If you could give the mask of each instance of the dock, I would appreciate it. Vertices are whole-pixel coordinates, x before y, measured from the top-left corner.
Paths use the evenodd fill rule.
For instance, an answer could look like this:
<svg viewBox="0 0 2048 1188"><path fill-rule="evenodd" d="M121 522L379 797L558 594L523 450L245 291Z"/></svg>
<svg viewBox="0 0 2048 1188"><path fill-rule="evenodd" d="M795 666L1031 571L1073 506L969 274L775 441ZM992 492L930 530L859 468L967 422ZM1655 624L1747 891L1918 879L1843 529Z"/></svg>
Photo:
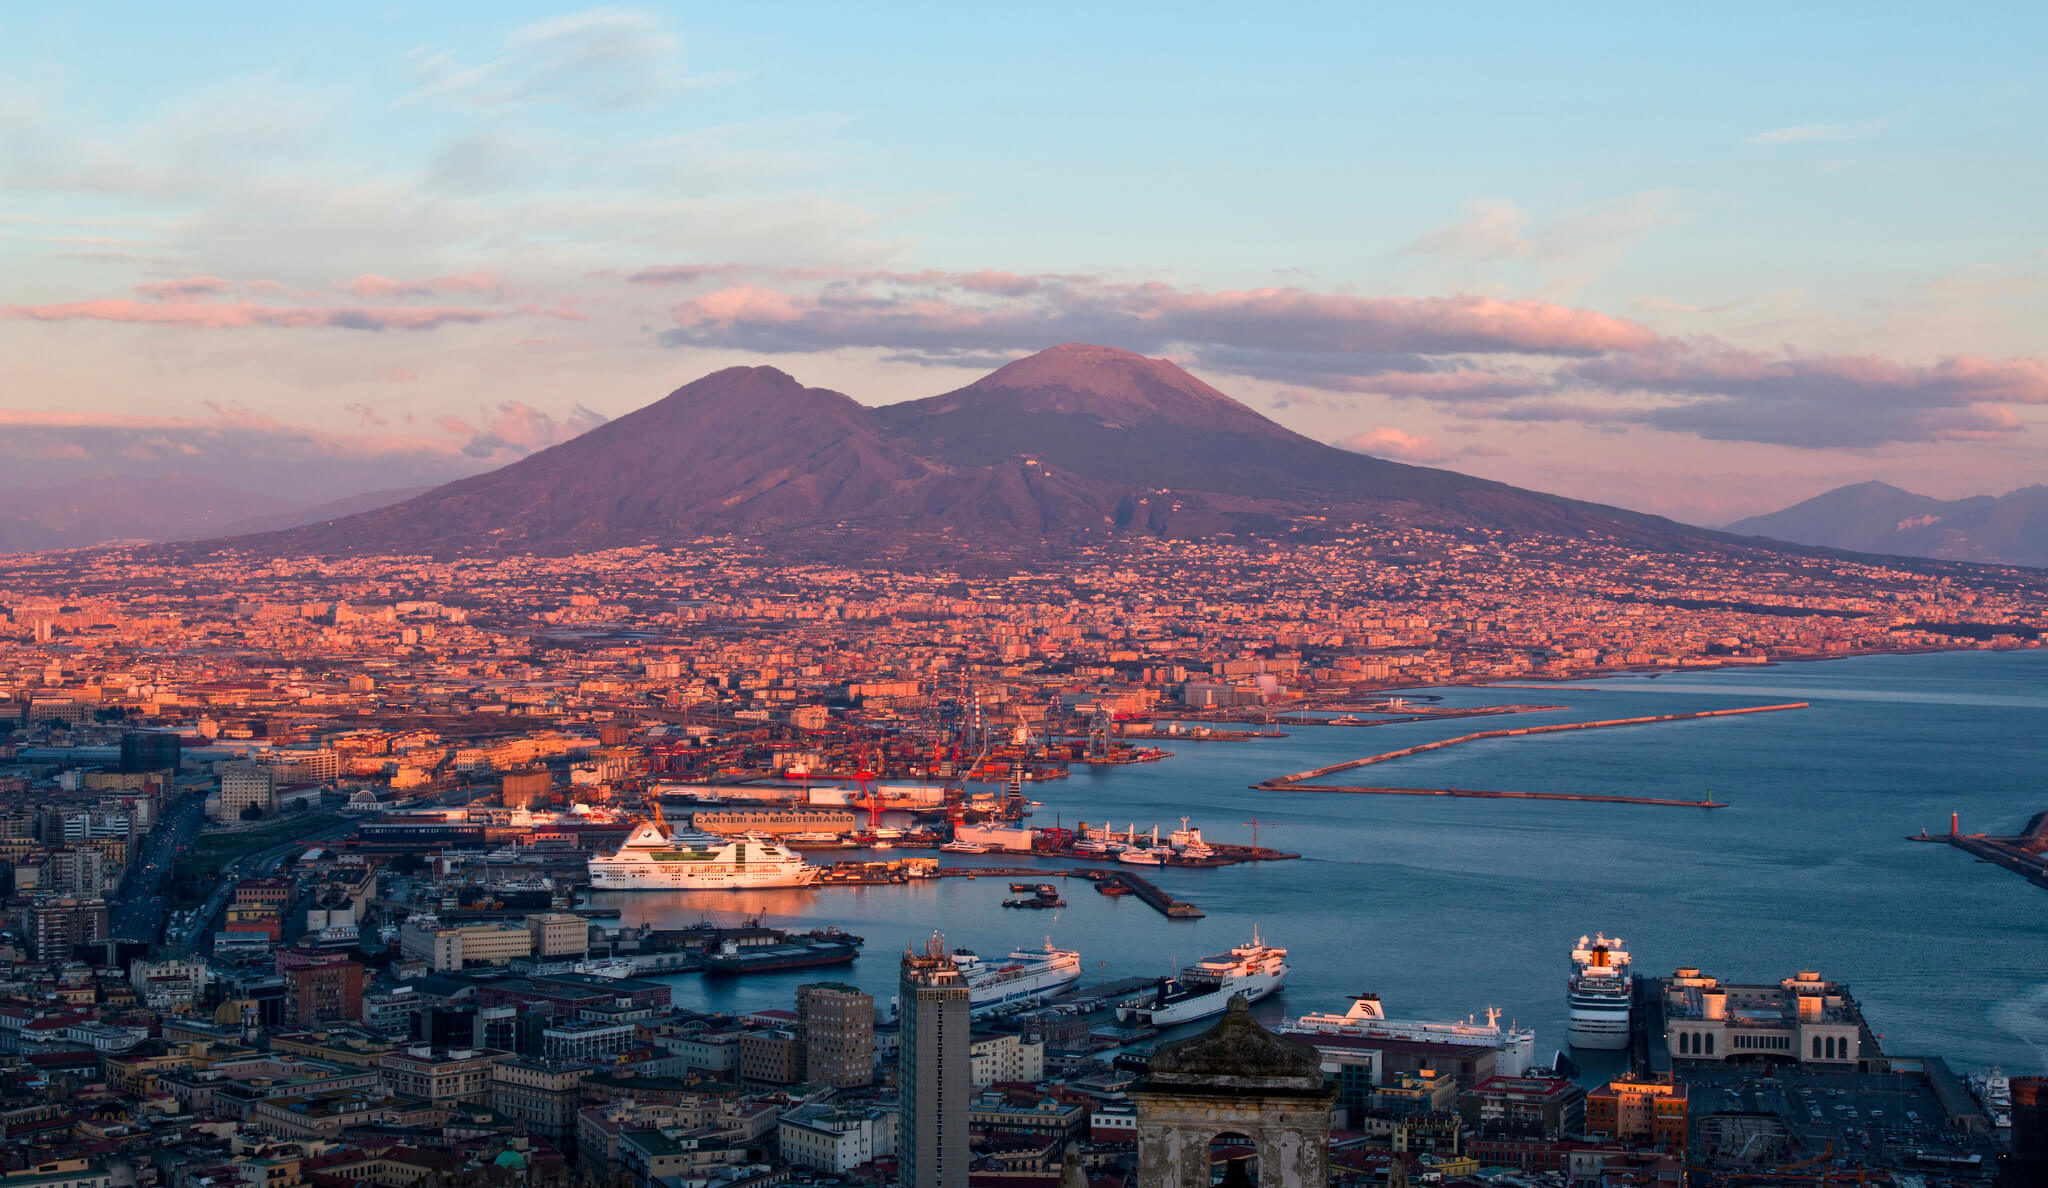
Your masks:
<svg viewBox="0 0 2048 1188"><path fill-rule="evenodd" d="M2048 889L2048 810L2034 814L2020 834L2010 837L1961 833L1957 818L1952 816L1950 832L1934 836L1924 832L1906 840L1918 842L1945 843L1972 855L1982 861L2003 867L2026 878L2037 886Z"/></svg>
<svg viewBox="0 0 2048 1188"><path fill-rule="evenodd" d="M1122 885L1129 893L1142 900L1170 919L1187 920L1203 918L1204 914L1192 903L1176 900L1148 880L1126 871L1116 870L1099 872L1093 874L1099 884L1115 882Z"/></svg>
<svg viewBox="0 0 2048 1188"><path fill-rule="evenodd" d="M1145 878L1121 869L1083 868L1063 870L1023 867L946 867L934 872L936 877L954 877L977 878L986 877L1042 879L1049 876L1086 879L1099 885L1119 885L1128 893L1142 900L1168 918L1190 920L1206 916L1194 903L1177 900Z"/></svg>
<svg viewBox="0 0 2048 1188"><path fill-rule="evenodd" d="M1517 799L1575 801L1699 808L1718 808L1726 806L1709 798L1698 801L1668 798L1443 788L1325 785L1309 783L1329 775L1481 740L1755 714L1809 708L1809 703L1800 702L1661 715L1483 731L1430 742L1329 765L1268 780L1251 786L1254 790L1267 791L1464 797L1482 799Z"/></svg>

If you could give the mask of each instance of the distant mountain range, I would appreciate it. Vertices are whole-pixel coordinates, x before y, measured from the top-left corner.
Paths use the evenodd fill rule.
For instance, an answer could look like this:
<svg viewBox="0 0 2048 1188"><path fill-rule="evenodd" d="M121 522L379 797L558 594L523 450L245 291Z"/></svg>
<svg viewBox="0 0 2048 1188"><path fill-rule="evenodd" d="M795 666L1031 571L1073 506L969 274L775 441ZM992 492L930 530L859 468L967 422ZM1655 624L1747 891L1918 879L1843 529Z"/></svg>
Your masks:
<svg viewBox="0 0 2048 1188"><path fill-rule="evenodd" d="M2001 495L1941 500L1874 481L1840 487L1776 512L1744 519L1726 527L1728 532L1800 544L1870 553L1986 563L2048 567L2048 486L2034 485Z"/></svg>
<svg viewBox="0 0 2048 1188"><path fill-rule="evenodd" d="M734 532L782 550L909 558L1139 534L1184 538L1328 531L1364 521L1610 535L1646 547L1684 549L1727 538L1661 518L1529 491L1448 471L1385 461L1320 443L1284 428L1168 362L1110 348L1069 343L1017 361L963 388L930 398L873 409L837 392L807 387L775 367L732 367L694 381L652 404L500 469L440 486L403 502L335 520L229 542L235 547L277 554L519 552L549 555Z"/></svg>
<svg viewBox="0 0 2048 1188"><path fill-rule="evenodd" d="M114 541L174 541L265 532L347 516L416 496L424 487L368 492L326 502L306 503L265 496L195 476L175 473L115 475L34 486L17 486L0 492L0 552L31 552L82 547Z"/></svg>

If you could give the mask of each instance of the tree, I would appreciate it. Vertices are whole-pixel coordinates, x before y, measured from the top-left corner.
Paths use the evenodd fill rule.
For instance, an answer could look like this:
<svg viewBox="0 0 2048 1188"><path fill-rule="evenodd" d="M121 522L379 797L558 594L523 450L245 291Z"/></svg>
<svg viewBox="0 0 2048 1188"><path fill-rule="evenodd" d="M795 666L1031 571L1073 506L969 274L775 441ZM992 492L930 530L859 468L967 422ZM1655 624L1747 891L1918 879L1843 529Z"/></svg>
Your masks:
<svg viewBox="0 0 2048 1188"><path fill-rule="evenodd" d="M240 814L240 818L245 821L253 821L262 819L265 815L263 808L258 804L251 802Z"/></svg>
<svg viewBox="0 0 2048 1188"><path fill-rule="evenodd" d="M405 852L396 856L391 863L392 870L397 873L409 875L421 873L426 869L426 863L421 855L411 852Z"/></svg>

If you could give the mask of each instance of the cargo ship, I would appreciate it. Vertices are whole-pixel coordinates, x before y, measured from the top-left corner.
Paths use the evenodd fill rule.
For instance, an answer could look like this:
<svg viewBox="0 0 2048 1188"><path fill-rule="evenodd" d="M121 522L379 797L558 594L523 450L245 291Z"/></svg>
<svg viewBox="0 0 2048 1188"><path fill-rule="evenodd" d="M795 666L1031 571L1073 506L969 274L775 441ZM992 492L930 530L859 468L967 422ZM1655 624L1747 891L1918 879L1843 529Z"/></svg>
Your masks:
<svg viewBox="0 0 2048 1188"><path fill-rule="evenodd" d="M858 956L862 938L832 930L826 932L788 936L780 942L764 945L741 945L729 939L701 959L705 976L731 976L852 963Z"/></svg>
<svg viewBox="0 0 2048 1188"><path fill-rule="evenodd" d="M1631 959L1620 938L1606 938L1603 933L1592 938L1581 936L1571 954L1572 972L1568 981L1568 1007L1567 1042L1573 1047L1589 1050L1623 1050L1629 1046L1633 990Z"/></svg>
<svg viewBox="0 0 2048 1188"><path fill-rule="evenodd" d="M955 950L953 956L970 990L970 1014L977 1018L1007 1007L1026 1005L1040 1001L1078 981L1082 971L1078 951L1058 950L1048 939L1044 950L1017 949L1000 961L985 961L969 950Z"/></svg>
<svg viewBox="0 0 2048 1188"><path fill-rule="evenodd" d="M1504 1076L1523 1076L1535 1063L1535 1038L1533 1029L1499 1026L1500 1010L1487 1008L1485 1024L1470 1018L1464 1021L1388 1020L1379 996L1368 993L1355 996L1348 1011L1343 1014L1320 1013L1305 1015L1279 1026L1278 1031L1302 1036L1313 1042L1316 1036L1352 1038L1383 1038L1485 1047L1496 1050L1494 1073Z"/></svg>
<svg viewBox="0 0 2048 1188"><path fill-rule="evenodd" d="M1209 1017L1225 1011L1232 996L1241 994L1254 1003L1280 990L1290 969L1285 960L1287 950L1267 946L1255 931L1251 942L1181 969L1176 976L1165 978L1143 993L1119 1004L1116 1013L1120 1022L1165 1027Z"/></svg>
<svg viewBox="0 0 2048 1188"><path fill-rule="evenodd" d="M653 818L638 825L614 854L592 857L587 864L592 890L683 890L794 887L815 884L821 872L783 844L755 833L732 839L703 835L674 835L665 827L657 800Z"/></svg>

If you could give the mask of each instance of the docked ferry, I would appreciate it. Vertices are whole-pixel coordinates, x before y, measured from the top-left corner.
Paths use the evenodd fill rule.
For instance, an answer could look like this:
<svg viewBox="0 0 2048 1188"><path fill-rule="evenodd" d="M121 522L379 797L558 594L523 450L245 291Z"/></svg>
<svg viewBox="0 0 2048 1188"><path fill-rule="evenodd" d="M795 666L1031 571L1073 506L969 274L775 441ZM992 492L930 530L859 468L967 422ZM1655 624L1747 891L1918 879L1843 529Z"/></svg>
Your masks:
<svg viewBox="0 0 2048 1188"><path fill-rule="evenodd" d="M821 871L780 842L755 834L735 838L672 834L663 822L657 805L654 818L638 825L614 854L592 857L587 864L592 890L688 890L793 887L815 884Z"/></svg>
<svg viewBox="0 0 2048 1188"><path fill-rule="evenodd" d="M1633 988L1630 956L1619 938L1606 938L1603 933L1592 938L1581 936L1571 954L1572 972L1568 981L1568 1016L1567 1041L1573 1047L1591 1050L1623 1050L1629 1046Z"/></svg>
<svg viewBox="0 0 2048 1188"><path fill-rule="evenodd" d="M1494 1073L1503 1076L1522 1076L1535 1064L1535 1035L1533 1029L1500 1026L1500 1010L1488 1007L1484 1024L1471 1018L1461 1021L1388 1020L1379 996L1370 993L1355 996L1346 1014L1318 1013L1301 1016L1278 1027L1279 1032L1301 1035L1313 1042L1316 1036L1356 1038L1378 1037L1493 1048L1496 1054Z"/></svg>
<svg viewBox="0 0 2048 1188"><path fill-rule="evenodd" d="M1078 952L1054 948L1049 939L1044 950L1016 949L1006 959L985 961L971 951L955 949L953 956L970 991L970 1014L977 1017L992 1013L1003 1007L1018 1006L1040 1001L1078 981L1082 970Z"/></svg>
<svg viewBox="0 0 2048 1188"><path fill-rule="evenodd" d="M1165 978L1149 990L1117 1005L1117 1017L1122 1022L1164 1027L1209 1017L1225 1011L1231 998L1240 993L1254 1003L1280 990L1289 971L1285 950L1265 945L1255 931L1251 942L1182 968L1175 977Z"/></svg>

